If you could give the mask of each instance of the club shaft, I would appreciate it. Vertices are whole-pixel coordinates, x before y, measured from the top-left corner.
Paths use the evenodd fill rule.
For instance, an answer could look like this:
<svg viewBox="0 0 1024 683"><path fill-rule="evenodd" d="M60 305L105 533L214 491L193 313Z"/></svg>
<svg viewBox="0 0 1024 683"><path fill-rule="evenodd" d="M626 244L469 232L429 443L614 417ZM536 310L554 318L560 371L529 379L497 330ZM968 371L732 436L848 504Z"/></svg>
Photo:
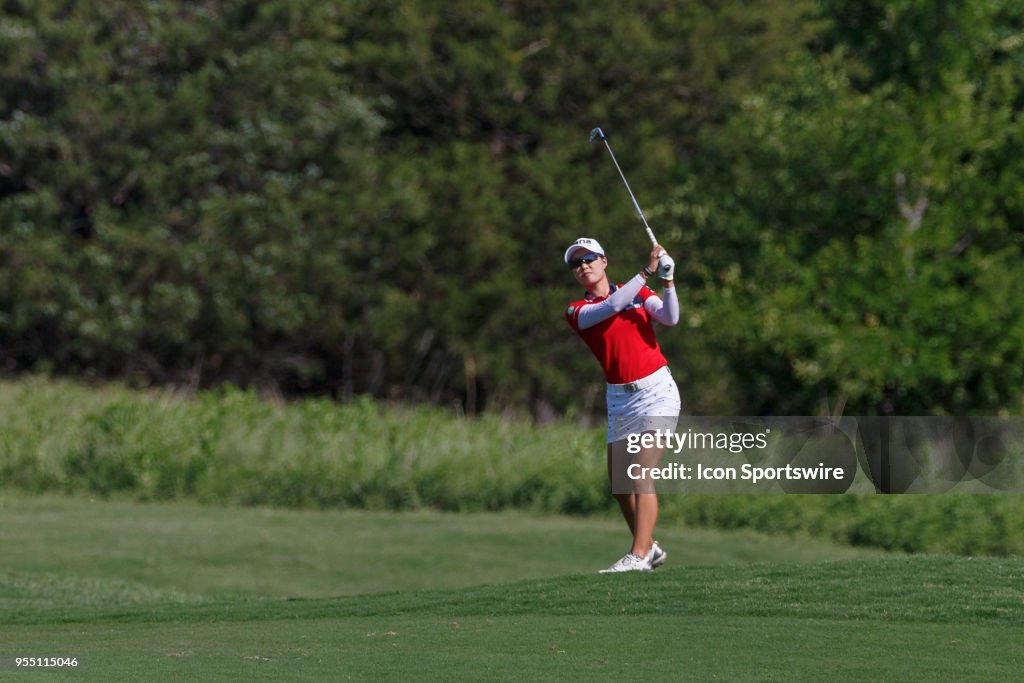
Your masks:
<svg viewBox="0 0 1024 683"><path fill-rule="evenodd" d="M622 170L618 163L614 154L606 138L602 134L601 138L610 155L615 166L629 194L635 209L639 216L645 228L652 245L658 244L653 232L648 224L644 215L634 195Z"/></svg>

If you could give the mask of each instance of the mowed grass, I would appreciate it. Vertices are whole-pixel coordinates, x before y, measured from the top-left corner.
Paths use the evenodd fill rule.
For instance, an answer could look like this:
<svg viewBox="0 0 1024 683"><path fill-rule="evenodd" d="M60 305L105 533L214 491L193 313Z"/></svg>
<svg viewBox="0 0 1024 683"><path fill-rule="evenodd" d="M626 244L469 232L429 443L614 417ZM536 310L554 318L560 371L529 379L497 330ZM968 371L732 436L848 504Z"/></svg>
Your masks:
<svg viewBox="0 0 1024 683"><path fill-rule="evenodd" d="M392 591L453 588L590 572L611 563L628 550L629 536L622 520L533 515L520 512L465 514L428 512L306 511L264 508L209 507L191 503L138 503L0 493L0 547L10 548L0 567L9 574L47 576L76 583L97 582L97 592L114 581L123 586L138 585L141 592L156 590L200 597L215 595L287 598L341 596ZM673 563L718 565L757 562L804 562L881 556L881 552L825 543L808 539L796 540L745 532L729 533L685 528L667 521L659 527L658 538L671 552Z"/></svg>
<svg viewBox="0 0 1024 683"><path fill-rule="evenodd" d="M621 554L626 539L621 522L505 514L314 512L113 502L0 495L0 605L2 678L39 676L11 670L13 655L75 655L82 659L78 670L42 675L49 680L548 680L657 678L667 680L1013 680L1024 670L1024 573L1018 559L888 555L801 540L663 527L658 535L672 556L667 567L648 575L600 576L592 572Z"/></svg>

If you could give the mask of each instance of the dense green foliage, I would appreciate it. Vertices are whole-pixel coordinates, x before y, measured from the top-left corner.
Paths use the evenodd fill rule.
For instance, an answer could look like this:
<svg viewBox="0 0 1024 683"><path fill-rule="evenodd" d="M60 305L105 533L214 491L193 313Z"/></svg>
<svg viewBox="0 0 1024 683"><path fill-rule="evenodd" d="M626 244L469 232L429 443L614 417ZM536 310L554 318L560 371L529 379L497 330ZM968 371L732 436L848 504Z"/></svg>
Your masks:
<svg viewBox="0 0 1024 683"><path fill-rule="evenodd" d="M1018 412L1024 383L1024 291L1020 261L1024 238L1016 181L1024 171L1024 25L1010 0L862 2L858 0L596 3L265 0L183 3L167 0L5 0L0 33L0 368L117 377L136 383L242 384L281 391L458 403L467 412L529 409L535 416L600 411L600 378L593 361L561 321L562 306L577 294L559 259L565 244L584 233L609 247L613 274L625 279L641 264L645 240L608 158L585 138L595 124L604 127L661 240L679 258L685 312L681 328L661 336L692 413L816 413L823 399L859 414Z"/></svg>
<svg viewBox="0 0 1024 683"><path fill-rule="evenodd" d="M142 500L194 500L214 504L272 505L277 507L400 510L429 508L450 511L519 509L566 514L605 514L615 507L608 492L603 429L580 429L563 423L541 426L487 417L471 421L427 407L386 409L365 399L342 405L318 398L282 405L261 401L254 393L230 389L202 393L193 401L171 393L142 393L112 388L100 391L66 383L33 382L0 385L0 479L6 486L32 492L57 492L130 497ZM662 502L662 519L701 528L748 529L777 534L804 534L848 544L914 552L947 552L969 555L1018 555L1024 553L1024 497L1012 495L867 496L835 495L665 495Z"/></svg>
<svg viewBox="0 0 1024 683"><path fill-rule="evenodd" d="M955 10L941 2L831 3L836 20L824 34L828 49L794 55L788 78L742 98L741 110L725 125L726 135L710 134L706 153L692 158L695 178L715 177L713 186L689 184L677 191L672 213L680 220L712 228L688 233L695 252L704 254L701 299L709 304L709 343L729 350L730 368L741 381L742 403L755 411L799 411L827 396L858 414L875 412L900 414L1020 412L1024 367L1024 277L1019 267L1024 241L1024 215L1015 194L1022 167L1024 83L1021 23L1002 3L973 3Z"/></svg>

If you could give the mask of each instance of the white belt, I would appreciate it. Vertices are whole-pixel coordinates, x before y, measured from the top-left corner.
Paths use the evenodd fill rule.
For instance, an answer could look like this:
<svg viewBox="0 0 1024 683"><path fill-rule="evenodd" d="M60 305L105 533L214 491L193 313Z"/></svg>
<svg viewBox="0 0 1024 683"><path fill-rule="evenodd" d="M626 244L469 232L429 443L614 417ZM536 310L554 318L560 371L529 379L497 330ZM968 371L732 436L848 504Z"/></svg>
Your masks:
<svg viewBox="0 0 1024 683"><path fill-rule="evenodd" d="M663 374L670 374L668 366L664 366L648 376L635 381L623 384L607 384L607 389L609 393L634 393L640 390L653 385L663 380Z"/></svg>

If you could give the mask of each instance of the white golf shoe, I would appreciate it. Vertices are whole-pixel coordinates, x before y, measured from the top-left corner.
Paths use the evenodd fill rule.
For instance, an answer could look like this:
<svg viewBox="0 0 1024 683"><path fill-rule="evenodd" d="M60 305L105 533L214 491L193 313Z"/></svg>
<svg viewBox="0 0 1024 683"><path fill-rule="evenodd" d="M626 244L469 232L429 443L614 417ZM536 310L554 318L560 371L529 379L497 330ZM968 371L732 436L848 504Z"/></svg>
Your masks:
<svg viewBox="0 0 1024 683"><path fill-rule="evenodd" d="M667 558L667 554L660 546L657 541L654 540L651 551L651 566L653 570L664 564Z"/></svg>
<svg viewBox="0 0 1024 683"><path fill-rule="evenodd" d="M635 571L652 571L652 553L648 553L647 557L640 557L631 553L628 553L610 567L599 571L599 573L615 573Z"/></svg>

